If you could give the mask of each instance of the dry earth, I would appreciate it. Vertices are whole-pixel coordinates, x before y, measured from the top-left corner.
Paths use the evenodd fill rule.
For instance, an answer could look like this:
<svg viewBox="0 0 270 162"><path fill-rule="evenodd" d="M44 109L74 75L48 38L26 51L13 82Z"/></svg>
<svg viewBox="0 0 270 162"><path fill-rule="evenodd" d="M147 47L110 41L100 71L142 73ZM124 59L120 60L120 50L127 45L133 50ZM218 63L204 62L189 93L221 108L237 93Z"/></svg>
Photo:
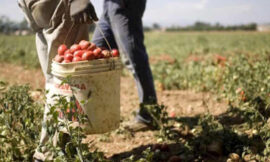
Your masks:
<svg viewBox="0 0 270 162"><path fill-rule="evenodd" d="M221 114L225 112L227 108L226 103L216 100L214 96L208 93L204 93L187 90L183 90L163 91L159 90L157 91L159 102L168 107L169 113L174 112L178 116L192 116L208 112L215 115ZM155 132L153 131L149 131L133 133L126 131L120 128L119 130L109 133L102 135L90 135L87 140L94 148L98 148L98 150L104 152L107 157L113 157L113 159L117 159L121 156L127 156L148 146L152 144L157 143L157 139L154 138ZM26 69L23 67L9 64L5 64L1 63L0 74L0 79L8 82L11 84L24 84L28 83L35 89L44 87L44 81L43 76L41 70ZM132 77L128 76L121 77L121 114L123 121L131 120L133 116L132 114L138 107L138 99L135 84Z"/></svg>

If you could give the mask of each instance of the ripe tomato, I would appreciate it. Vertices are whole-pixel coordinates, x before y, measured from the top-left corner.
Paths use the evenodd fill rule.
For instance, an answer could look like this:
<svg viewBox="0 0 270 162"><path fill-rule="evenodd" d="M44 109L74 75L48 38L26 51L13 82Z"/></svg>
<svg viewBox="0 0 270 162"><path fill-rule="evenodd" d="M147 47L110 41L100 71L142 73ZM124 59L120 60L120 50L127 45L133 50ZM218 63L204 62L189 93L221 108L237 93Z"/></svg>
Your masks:
<svg viewBox="0 0 270 162"><path fill-rule="evenodd" d="M70 53L66 53L68 54L65 54L64 58L65 60L69 60L71 63L73 59L73 55Z"/></svg>
<svg viewBox="0 0 270 162"><path fill-rule="evenodd" d="M98 57L99 58L105 58L104 54L100 53Z"/></svg>
<svg viewBox="0 0 270 162"><path fill-rule="evenodd" d="M111 53L113 57L119 57L119 51L116 49L112 49Z"/></svg>
<svg viewBox="0 0 270 162"><path fill-rule="evenodd" d="M65 58L61 55L56 55L54 59L56 62L61 63L64 59Z"/></svg>
<svg viewBox="0 0 270 162"><path fill-rule="evenodd" d="M96 48L93 52L96 58L99 58L99 54L102 52L101 48Z"/></svg>
<svg viewBox="0 0 270 162"><path fill-rule="evenodd" d="M242 90L240 93L241 96L244 96L245 94L246 93Z"/></svg>
<svg viewBox="0 0 270 162"><path fill-rule="evenodd" d="M103 49L102 54L104 57L104 58L108 58L111 57L111 54L109 50L104 50Z"/></svg>
<svg viewBox="0 0 270 162"><path fill-rule="evenodd" d="M90 45L91 43L85 40L82 40L82 42L81 40L79 44L82 50L86 50Z"/></svg>
<svg viewBox="0 0 270 162"><path fill-rule="evenodd" d="M91 60L95 59L95 56L92 51L88 51L84 53L83 52L82 59L83 60Z"/></svg>
<svg viewBox="0 0 270 162"><path fill-rule="evenodd" d="M174 118L175 118L176 114L175 112L171 112L169 115L169 117Z"/></svg>
<svg viewBox="0 0 270 162"><path fill-rule="evenodd" d="M75 62L83 61L82 60L82 58L80 57L74 57L72 61Z"/></svg>
<svg viewBox="0 0 270 162"><path fill-rule="evenodd" d="M64 55L69 54L67 53L71 53L70 50L71 49L67 49L64 53Z"/></svg>
<svg viewBox="0 0 270 162"><path fill-rule="evenodd" d="M83 50L77 50L79 51L75 51L73 55L75 56L73 57L78 57L76 56L81 57L82 57L82 56L85 51Z"/></svg>
<svg viewBox="0 0 270 162"><path fill-rule="evenodd" d="M70 51L72 54L76 51L81 50L81 47L77 44L75 44L70 47Z"/></svg>
<svg viewBox="0 0 270 162"><path fill-rule="evenodd" d="M65 60L61 63L70 63L72 61L69 60Z"/></svg>
<svg viewBox="0 0 270 162"><path fill-rule="evenodd" d="M88 46L87 50L93 51L97 48L95 44L93 43L91 43L89 47Z"/></svg>
<svg viewBox="0 0 270 162"><path fill-rule="evenodd" d="M63 56L66 50L68 49L66 45L64 44L63 44L59 46L58 49L58 54Z"/></svg>

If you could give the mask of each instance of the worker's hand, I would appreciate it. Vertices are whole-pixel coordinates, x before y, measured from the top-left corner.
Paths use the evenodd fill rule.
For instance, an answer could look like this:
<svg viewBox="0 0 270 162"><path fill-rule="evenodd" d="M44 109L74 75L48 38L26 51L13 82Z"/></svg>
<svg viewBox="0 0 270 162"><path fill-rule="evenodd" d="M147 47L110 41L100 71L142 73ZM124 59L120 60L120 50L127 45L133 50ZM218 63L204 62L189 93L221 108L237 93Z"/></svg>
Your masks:
<svg viewBox="0 0 270 162"><path fill-rule="evenodd" d="M95 9L91 2L88 0L71 0L70 9L70 14L72 18L72 20L76 23L88 23L90 24L94 22L92 21L98 21L97 15L96 14Z"/></svg>

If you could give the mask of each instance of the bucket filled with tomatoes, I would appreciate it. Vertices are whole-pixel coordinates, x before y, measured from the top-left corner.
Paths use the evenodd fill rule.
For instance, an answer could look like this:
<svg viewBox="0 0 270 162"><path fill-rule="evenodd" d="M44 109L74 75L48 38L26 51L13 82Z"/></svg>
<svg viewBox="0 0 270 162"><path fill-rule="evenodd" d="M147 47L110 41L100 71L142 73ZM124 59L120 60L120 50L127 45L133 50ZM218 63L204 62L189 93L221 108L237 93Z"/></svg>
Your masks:
<svg viewBox="0 0 270 162"><path fill-rule="evenodd" d="M69 48L63 44L58 47L58 53L54 58L52 62L52 73L54 77L54 94L58 94L70 97L75 96L77 103L79 109L88 116L89 122L86 128L86 133L93 134L100 133L104 133L118 128L120 123L120 77L122 68L122 64L119 55L119 51L116 49L109 50L101 47L97 47L95 44L88 41L83 40L78 43L71 46ZM69 82L65 84L62 83L69 76Z"/></svg>

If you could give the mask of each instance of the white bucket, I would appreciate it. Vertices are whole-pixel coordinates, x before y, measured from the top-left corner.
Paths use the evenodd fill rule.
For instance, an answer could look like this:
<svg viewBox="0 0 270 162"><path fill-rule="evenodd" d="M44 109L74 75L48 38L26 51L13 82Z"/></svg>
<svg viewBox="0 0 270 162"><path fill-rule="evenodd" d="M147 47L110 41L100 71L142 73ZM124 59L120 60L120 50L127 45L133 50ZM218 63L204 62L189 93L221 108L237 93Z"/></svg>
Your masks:
<svg viewBox="0 0 270 162"><path fill-rule="evenodd" d="M76 91L72 91L83 110L87 114L89 121L85 128L87 134L94 134L105 133L118 128L120 123L120 78L122 66L121 62L119 58L110 58L108 59L103 59L88 61L78 62L74 63L62 64L53 61L52 66L52 73L54 76L54 93L66 96L71 96L72 92L70 87L76 87ZM67 76L70 76L71 85L60 85Z"/></svg>

